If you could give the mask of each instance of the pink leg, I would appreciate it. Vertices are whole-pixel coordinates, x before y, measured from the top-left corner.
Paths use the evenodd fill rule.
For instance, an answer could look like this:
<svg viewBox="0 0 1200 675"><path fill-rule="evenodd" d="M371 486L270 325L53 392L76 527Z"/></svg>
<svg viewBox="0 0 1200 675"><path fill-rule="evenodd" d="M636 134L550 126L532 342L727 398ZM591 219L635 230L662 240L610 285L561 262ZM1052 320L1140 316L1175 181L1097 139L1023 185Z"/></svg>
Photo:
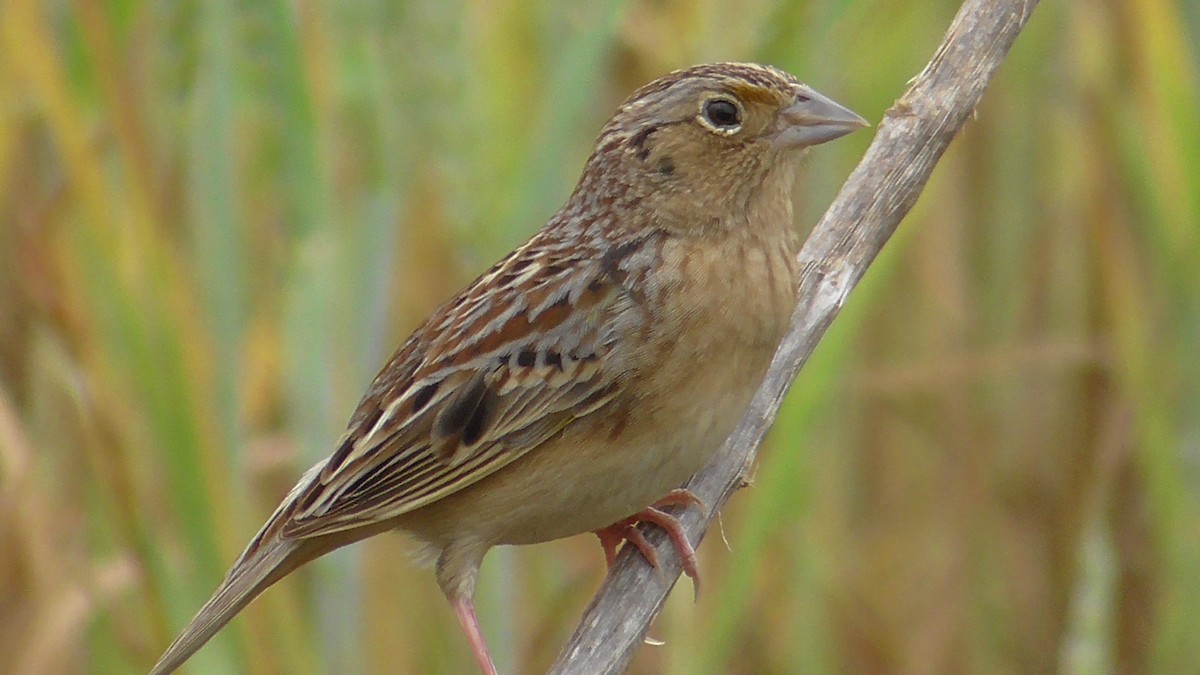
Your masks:
<svg viewBox="0 0 1200 675"><path fill-rule="evenodd" d="M611 569L615 561L617 550L619 546L626 538L626 534L631 526L629 520L624 520L594 532L599 539L605 555L607 568Z"/></svg>
<svg viewBox="0 0 1200 675"><path fill-rule="evenodd" d="M673 516L657 508L663 506L683 506L694 505L706 510L702 501L693 493L685 489L677 489L672 491L652 505L630 517L595 532L604 550L607 564L610 569L615 560L617 546L624 540L628 541L640 551L651 567L658 567L658 558L655 550L635 526L637 522L651 522L667 532L681 560L684 573L693 579L696 595L699 593L700 581L695 551L686 536L679 521Z"/></svg>
<svg viewBox="0 0 1200 675"><path fill-rule="evenodd" d="M459 622L467 637L474 657L480 670L483 675L499 675L491 658L479 625L472 600L468 598L457 598L450 600Z"/></svg>

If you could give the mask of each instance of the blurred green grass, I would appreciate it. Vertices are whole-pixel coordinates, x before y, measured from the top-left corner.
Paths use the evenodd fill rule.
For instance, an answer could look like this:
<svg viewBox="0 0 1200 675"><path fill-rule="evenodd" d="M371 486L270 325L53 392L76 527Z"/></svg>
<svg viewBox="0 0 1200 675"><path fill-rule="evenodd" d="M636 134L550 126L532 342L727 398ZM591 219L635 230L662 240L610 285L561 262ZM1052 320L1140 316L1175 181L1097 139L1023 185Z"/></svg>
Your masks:
<svg viewBox="0 0 1200 675"><path fill-rule="evenodd" d="M958 3L861 0L715 2L227 2L6 2L0 21L0 673L143 673L220 579L231 560L304 468L329 451L372 373L429 310L538 226L568 194L599 125L628 91L669 69L707 60L759 60L782 66L876 121L928 58ZM668 645L641 649L634 673L1192 673L1200 659L1200 392L1200 9L1191 0L1070 0L1043 3L910 217L874 266L796 383L761 459L754 486L736 497L702 551L707 593L695 604L677 592L651 632ZM330 557L270 590L195 658L191 673L469 672L469 654L430 575L408 563L403 540L383 537ZM482 620L504 672L537 672L550 662L604 573L596 542L583 538L491 554L480 587ZM860 133L814 151L803 174L800 226L814 223L870 139Z"/></svg>

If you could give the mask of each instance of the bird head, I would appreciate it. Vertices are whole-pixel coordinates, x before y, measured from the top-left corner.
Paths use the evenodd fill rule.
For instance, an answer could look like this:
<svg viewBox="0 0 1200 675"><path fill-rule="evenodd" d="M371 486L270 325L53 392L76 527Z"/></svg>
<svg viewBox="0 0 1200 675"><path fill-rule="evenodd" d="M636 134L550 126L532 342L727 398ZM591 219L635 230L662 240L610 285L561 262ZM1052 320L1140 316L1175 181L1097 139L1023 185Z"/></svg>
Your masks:
<svg viewBox="0 0 1200 675"><path fill-rule="evenodd" d="M715 63L675 71L640 88L623 103L602 130L577 195L636 202L670 227L720 225L727 215L745 213L766 190L772 202L790 198L793 169L804 149L842 136L868 124L863 118L776 68L744 63Z"/></svg>

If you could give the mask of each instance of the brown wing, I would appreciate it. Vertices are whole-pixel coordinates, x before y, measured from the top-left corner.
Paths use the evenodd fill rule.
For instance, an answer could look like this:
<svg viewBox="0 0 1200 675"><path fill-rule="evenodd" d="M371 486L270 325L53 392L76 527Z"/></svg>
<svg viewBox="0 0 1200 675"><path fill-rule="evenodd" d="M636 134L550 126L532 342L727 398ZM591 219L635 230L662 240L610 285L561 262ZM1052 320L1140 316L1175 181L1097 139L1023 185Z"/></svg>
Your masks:
<svg viewBox="0 0 1200 675"><path fill-rule="evenodd" d="M613 398L621 371L618 336L646 317L620 283L610 260L539 263L535 240L499 264L432 317L384 368L360 406L340 447L325 463L311 470L276 516L287 514L280 533L286 537L312 537L386 520L433 502L495 472L545 441L576 419L594 411Z"/></svg>

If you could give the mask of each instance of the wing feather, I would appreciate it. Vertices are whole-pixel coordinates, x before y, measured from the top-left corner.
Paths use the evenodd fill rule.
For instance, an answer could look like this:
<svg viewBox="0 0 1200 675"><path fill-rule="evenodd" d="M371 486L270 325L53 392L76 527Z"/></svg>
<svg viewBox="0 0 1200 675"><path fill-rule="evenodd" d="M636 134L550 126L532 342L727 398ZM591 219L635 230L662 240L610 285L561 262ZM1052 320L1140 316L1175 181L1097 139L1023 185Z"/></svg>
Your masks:
<svg viewBox="0 0 1200 675"><path fill-rule="evenodd" d="M574 420L594 412L614 398L622 372L616 335L628 332L627 322L636 320L635 301L622 282L626 275L613 275L610 262L539 267L536 250L520 250L480 278L472 287L438 311L397 353L380 374L359 407L338 451L296 489L279 532L285 537L314 537L380 522L432 503L493 473L545 442ZM514 286L504 287L503 279L512 278ZM505 272L511 266L520 274Z"/></svg>

